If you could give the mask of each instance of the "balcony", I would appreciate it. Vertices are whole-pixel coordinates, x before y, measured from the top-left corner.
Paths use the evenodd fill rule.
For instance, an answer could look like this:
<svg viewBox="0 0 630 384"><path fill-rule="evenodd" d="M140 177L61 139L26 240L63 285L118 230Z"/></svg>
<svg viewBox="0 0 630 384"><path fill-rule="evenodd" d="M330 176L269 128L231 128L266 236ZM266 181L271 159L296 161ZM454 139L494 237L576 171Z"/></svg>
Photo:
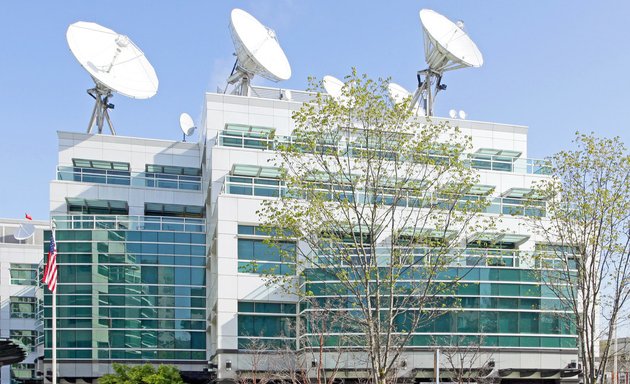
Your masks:
<svg viewBox="0 0 630 384"><path fill-rule="evenodd" d="M156 216L104 215L69 215L65 216L53 216L57 230L78 229L109 229L130 230L171 231L184 232L205 233L206 228L205 219L195 218L166 217Z"/></svg>
<svg viewBox="0 0 630 384"><path fill-rule="evenodd" d="M512 154L505 155L500 152L513 152L507 151L494 150L494 154L490 153L488 149L482 149L480 152L468 154L464 160L467 165L475 169L523 174L544 175L548 175L552 172L548 161L543 159L521 158ZM293 143L293 138L289 136L274 136L273 129L269 128L255 127L249 127L250 130L236 129L232 126L227 126L232 128L218 133L216 140L219 146L263 150L275 150L279 144L288 144ZM322 144L322 146L329 147L333 151L340 153L347 151L348 155L353 157L353 150L361 152L361 148L351 148L337 146L333 144Z"/></svg>
<svg viewBox="0 0 630 384"><path fill-rule="evenodd" d="M546 215L546 201L509 197L499 197L493 198L481 195L467 195L462 197L461 202L462 206L467 205L474 210L475 202L479 202L482 207L481 213L498 214L517 216L541 217ZM228 194L263 197L278 197L287 195L287 188L281 180L274 178L248 177L231 175L227 177L222 191ZM445 205L452 203L452 199L441 198L438 194L428 192L420 197L417 192L408 192L405 196L398 196L382 193L377 196L377 203L385 205L395 205L406 208L427 208L433 206L440 208L449 208ZM329 194L332 201L332 194L344 195L348 200L355 199L354 193L346 190L332 191L328 189L321 189L320 193ZM366 201L374 196L363 193L358 193L357 200ZM489 204L485 206L485 199L490 199Z"/></svg>
<svg viewBox="0 0 630 384"><path fill-rule="evenodd" d="M111 170L66 166L57 166L57 180L115 185L131 186L145 188L156 188L175 189L191 191L201 191L201 177L197 176L147 172L135 172L116 170Z"/></svg>

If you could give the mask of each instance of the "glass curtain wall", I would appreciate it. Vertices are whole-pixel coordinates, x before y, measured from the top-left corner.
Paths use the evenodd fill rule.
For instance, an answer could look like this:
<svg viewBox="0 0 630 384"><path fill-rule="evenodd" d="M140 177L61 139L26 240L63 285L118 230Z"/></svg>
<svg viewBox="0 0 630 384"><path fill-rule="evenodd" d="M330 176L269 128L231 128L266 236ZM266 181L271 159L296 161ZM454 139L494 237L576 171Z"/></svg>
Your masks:
<svg viewBox="0 0 630 384"><path fill-rule="evenodd" d="M205 219L160 217L94 216L82 215L57 217L58 279L57 299L58 329L58 358L69 360L103 360L202 361L206 359ZM51 294L45 289L45 357L51 358ZM46 232L44 254L48 252L50 232Z"/></svg>

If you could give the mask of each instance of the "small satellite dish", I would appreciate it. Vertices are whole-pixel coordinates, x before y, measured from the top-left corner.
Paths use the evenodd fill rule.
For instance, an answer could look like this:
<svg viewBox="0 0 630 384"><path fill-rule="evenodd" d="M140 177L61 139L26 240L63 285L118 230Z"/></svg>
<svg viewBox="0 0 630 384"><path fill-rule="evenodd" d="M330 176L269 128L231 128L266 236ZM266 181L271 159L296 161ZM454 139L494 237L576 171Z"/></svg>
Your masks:
<svg viewBox="0 0 630 384"><path fill-rule="evenodd" d="M345 84L341 80L329 75L324 76L322 81L324 88L329 95L339 101L341 100L342 96L342 90Z"/></svg>
<svg viewBox="0 0 630 384"><path fill-rule="evenodd" d="M452 118L456 118L457 116L457 111L454 109L450 109L449 112L449 117Z"/></svg>
<svg viewBox="0 0 630 384"><path fill-rule="evenodd" d="M69 26L66 35L67 41L71 51L84 69L89 73L96 84L95 88L89 89L88 93L96 100L87 132L91 133L93 126L97 125L98 133L102 133L105 120L110 128L111 133L115 135L115 131L111 122L108 111L114 107L109 100L115 92L128 97L138 99L146 99L156 95L159 83L155 71L141 50L127 37L95 23L79 21Z"/></svg>
<svg viewBox="0 0 630 384"><path fill-rule="evenodd" d="M230 29L237 58L233 71L228 80L228 84L240 83L235 89L239 95L247 95L249 91L249 84L254 75L259 75L275 82L283 80L288 80L291 76L291 68L288 60L277 39L275 31L265 26L250 14L241 9L235 9L231 11Z"/></svg>
<svg viewBox="0 0 630 384"><path fill-rule="evenodd" d="M30 238L34 235L35 228L33 224L29 223L24 223L19 226L19 227L15 234L14 233L14 238L17 240L26 240Z"/></svg>
<svg viewBox="0 0 630 384"><path fill-rule="evenodd" d="M458 114L460 119L465 120L467 115L465 111L464 110L460 110Z"/></svg>
<svg viewBox="0 0 630 384"><path fill-rule="evenodd" d="M412 97L412 94L399 84L390 82L388 85L388 94L391 100L396 104L402 103L406 99ZM419 115L424 115L424 110L419 106L421 105L416 105L415 109L415 113Z"/></svg>
<svg viewBox="0 0 630 384"><path fill-rule="evenodd" d="M180 121L180 127L183 133L183 141L185 142L187 136L191 136L194 132L196 129L196 127L192 118L188 113L182 113L180 116L179 123Z"/></svg>
<svg viewBox="0 0 630 384"><path fill-rule="evenodd" d="M281 91L280 98L283 100L291 101L293 98L292 93L290 90L286 89L282 89Z"/></svg>
<svg viewBox="0 0 630 384"><path fill-rule="evenodd" d="M418 72L418 88L414 94L413 101L415 102L421 98L427 115L432 115L434 100L438 92L446 89L446 84L442 84L442 77L444 72L467 67L479 67L483 65L483 56L475 44L463 29L463 22L459 21L455 23L444 16L432 10L422 9L419 14L423 29L425 59L429 67L424 70Z"/></svg>

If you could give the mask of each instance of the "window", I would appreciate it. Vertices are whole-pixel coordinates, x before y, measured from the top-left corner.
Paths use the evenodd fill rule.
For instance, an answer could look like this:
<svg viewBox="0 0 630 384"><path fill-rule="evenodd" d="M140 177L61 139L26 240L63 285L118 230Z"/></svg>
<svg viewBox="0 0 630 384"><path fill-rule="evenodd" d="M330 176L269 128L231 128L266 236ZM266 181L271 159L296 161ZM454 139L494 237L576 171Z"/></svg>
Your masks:
<svg viewBox="0 0 630 384"><path fill-rule="evenodd" d="M511 188L502 194L501 203L502 207L501 212L507 215L523 215L527 216L540 217L546 215L546 203L544 198L530 188Z"/></svg>
<svg viewBox="0 0 630 384"><path fill-rule="evenodd" d="M253 302L238 301L238 321L239 349L268 348L279 346L290 346L295 335L295 318L296 304L286 303Z"/></svg>
<svg viewBox="0 0 630 384"><path fill-rule="evenodd" d="M89 168L105 170L129 171L129 163L119 162L115 162L99 160L75 159L73 159L73 166L81 168Z"/></svg>
<svg viewBox="0 0 630 384"><path fill-rule="evenodd" d="M202 218L205 214L205 207L201 206L184 205L174 204L150 203L145 203L145 215L150 216L164 216L181 217Z"/></svg>
<svg viewBox="0 0 630 384"><path fill-rule="evenodd" d="M296 251L294 242L286 241L281 241L274 245L265 244L264 238L247 238L242 235L264 236L261 229L253 226L239 226L238 253L239 265L238 263L239 272L247 273L270 274L282 275L289 274L295 274L295 255Z"/></svg>
<svg viewBox="0 0 630 384"><path fill-rule="evenodd" d="M37 272L38 264L21 264L11 263L10 268L11 284L18 285L24 285L37 286Z"/></svg>
<svg viewBox="0 0 630 384"><path fill-rule="evenodd" d="M273 167L264 167L253 165L235 164L232 169L230 175L226 176L226 193L233 194L268 197L277 197L285 191L284 183L279 180L281 169Z"/></svg>
<svg viewBox="0 0 630 384"><path fill-rule="evenodd" d="M10 299L10 318L35 318L37 311L37 301L35 297L21 297L12 296Z"/></svg>
<svg viewBox="0 0 630 384"><path fill-rule="evenodd" d="M118 200L95 200L79 198L70 198L66 198L68 212L76 212L86 214L108 214L127 215L129 210L127 202Z"/></svg>
<svg viewBox="0 0 630 384"><path fill-rule="evenodd" d="M512 172L516 161L521 156L521 152L488 148L479 148L477 152L471 155L471 166L474 168L479 169L501 171Z"/></svg>
<svg viewBox="0 0 630 384"><path fill-rule="evenodd" d="M145 186L149 187L166 188L190 190L201 190L201 168L173 166L152 164L146 164L146 171L144 175L146 179Z"/></svg>
<svg viewBox="0 0 630 384"><path fill-rule="evenodd" d="M68 180L82 182L110 184L123 185L130 185L130 170L129 163L98 160L77 159L73 159L73 167L58 167L58 180Z"/></svg>
<svg viewBox="0 0 630 384"><path fill-rule="evenodd" d="M30 352L34 351L36 343L37 335L37 331L31 330L10 330L10 339L14 340L25 347Z"/></svg>
<svg viewBox="0 0 630 384"><path fill-rule="evenodd" d="M261 127L245 125L231 124L226 124L225 129L220 135L220 145L231 147L261 149L269 149L273 147L273 138L275 130L274 128Z"/></svg>

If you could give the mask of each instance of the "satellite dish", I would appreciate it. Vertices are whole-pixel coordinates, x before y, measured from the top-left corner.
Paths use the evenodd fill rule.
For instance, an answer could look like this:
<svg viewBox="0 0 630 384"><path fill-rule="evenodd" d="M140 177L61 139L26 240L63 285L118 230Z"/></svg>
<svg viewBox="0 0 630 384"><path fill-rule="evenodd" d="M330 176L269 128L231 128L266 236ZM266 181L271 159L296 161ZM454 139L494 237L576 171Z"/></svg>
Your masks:
<svg viewBox="0 0 630 384"><path fill-rule="evenodd" d="M396 104L403 103L405 99L412 97L412 94L399 84L390 82L388 85L388 94L391 100ZM416 104L415 109L415 113L419 115L424 115L424 110L420 106Z"/></svg>
<svg viewBox="0 0 630 384"><path fill-rule="evenodd" d="M282 89L281 91L280 98L283 100L291 101L293 100L293 96L291 91L287 89Z"/></svg>
<svg viewBox="0 0 630 384"><path fill-rule="evenodd" d="M14 238L17 240L26 240L30 238L34 235L35 228L33 224L29 223L24 223L19 226L19 227L15 234L14 233Z"/></svg>
<svg viewBox="0 0 630 384"><path fill-rule="evenodd" d="M329 95L337 100L341 100L343 94L342 90L345 84L339 79L329 75L324 76L322 81L324 88Z"/></svg>
<svg viewBox="0 0 630 384"><path fill-rule="evenodd" d="M193 134L196 129L196 127L192 118L188 113L182 113L179 120L180 122L180 127L183 133L183 141L185 142L187 136L191 136Z"/></svg>
<svg viewBox="0 0 630 384"><path fill-rule="evenodd" d="M455 109L451 109L450 108L449 113L450 118L454 118L453 119L457 117L457 111Z"/></svg>
<svg viewBox="0 0 630 384"><path fill-rule="evenodd" d="M463 120L465 120L467 115L465 111L464 110L460 110L458 114L459 114L459 118Z"/></svg>
<svg viewBox="0 0 630 384"><path fill-rule="evenodd" d="M283 80L288 80L291 76L291 68L287 58L278 41L275 32L261 23L251 15L242 9L235 9L231 11L230 29L237 58L233 71L228 80L228 84L240 83L235 90L239 94L248 95L250 81L256 74L275 82Z"/></svg>
<svg viewBox="0 0 630 384"><path fill-rule="evenodd" d="M437 12L427 9L422 9L419 14L423 29L425 59L429 67L424 70L418 72L419 87L414 94L414 102L422 98L427 115L432 115L434 100L438 92L446 89L446 85L441 83L443 72L468 67L479 67L483 65L483 57L476 45L463 29L463 22L459 21L455 23Z"/></svg>
<svg viewBox="0 0 630 384"><path fill-rule="evenodd" d="M138 99L146 99L154 96L157 92L159 82L154 69L140 49L127 37L95 23L79 21L69 26L66 35L67 41L71 51L84 69L89 73L96 84L95 88L89 89L88 93L96 100L88 128L87 133L91 133L93 126L97 125L98 133L102 133L105 119L110 129L111 133L116 135L107 110L115 108L109 101L115 92L128 97Z"/></svg>
<svg viewBox="0 0 630 384"><path fill-rule="evenodd" d="M409 97L413 95L403 87L398 84L390 82L388 85L388 93L390 98L394 103L399 104Z"/></svg>

